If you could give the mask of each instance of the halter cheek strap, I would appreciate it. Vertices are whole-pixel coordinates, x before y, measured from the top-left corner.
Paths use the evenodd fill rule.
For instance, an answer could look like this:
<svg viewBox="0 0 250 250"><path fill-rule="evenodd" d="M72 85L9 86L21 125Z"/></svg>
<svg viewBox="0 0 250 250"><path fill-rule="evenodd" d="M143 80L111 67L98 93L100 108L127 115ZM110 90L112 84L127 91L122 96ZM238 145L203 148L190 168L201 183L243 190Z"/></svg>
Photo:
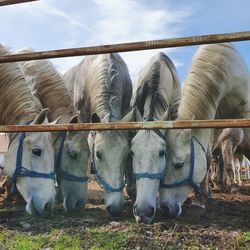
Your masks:
<svg viewBox="0 0 250 250"><path fill-rule="evenodd" d="M57 182L60 186L61 179L67 180L68 181L83 182L83 183L88 181L88 177L86 176L82 176L84 177L73 175L71 174L61 168L62 155L64 143L66 138L67 132L65 131L59 133L58 138L61 138L58 154L57 153L56 157L55 167L56 171Z"/></svg>
<svg viewBox="0 0 250 250"><path fill-rule="evenodd" d="M94 144L93 142L92 151L92 166L95 178L96 178L96 180L103 189L107 192L122 192L123 189L125 185L125 181L120 187L114 188L116 187L113 187L105 181L105 180L98 172L95 161L95 149Z"/></svg>
<svg viewBox="0 0 250 250"><path fill-rule="evenodd" d="M50 179L54 180L54 172L48 173L43 173L31 170L29 170L26 168L22 166L23 147L23 142L25 138L25 132L22 132L20 137L19 139L19 143L17 151L16 162L16 168L14 173L11 179L12 184L11 191L12 194L15 195L17 191L16 183L17 181L17 177L23 177L42 178ZM31 123L32 122L29 122L25 124L27 125ZM12 139L10 143L13 141Z"/></svg>
<svg viewBox="0 0 250 250"><path fill-rule="evenodd" d="M199 141L196 137L192 136L191 139L190 145L191 147L190 166L188 177L180 181L170 184L166 184L162 182L160 185L161 188L177 188L186 185L191 185L194 189L196 194L199 194L200 192L200 184L195 183L193 179L194 178L193 174L194 176L195 157L194 140L199 144L204 152L206 152L205 148L204 147Z"/></svg>

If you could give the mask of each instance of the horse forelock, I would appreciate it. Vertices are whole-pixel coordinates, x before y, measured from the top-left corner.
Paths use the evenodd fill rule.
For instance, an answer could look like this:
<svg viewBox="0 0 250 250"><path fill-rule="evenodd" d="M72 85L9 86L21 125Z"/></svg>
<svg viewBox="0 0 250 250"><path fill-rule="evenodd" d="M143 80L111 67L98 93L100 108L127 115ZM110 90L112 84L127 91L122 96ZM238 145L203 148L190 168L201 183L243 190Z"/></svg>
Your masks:
<svg viewBox="0 0 250 250"><path fill-rule="evenodd" d="M177 76L175 67L172 61L163 53L160 53L153 57L150 61L140 72L137 81L138 87L134 99L134 104L132 105L137 105L141 113L145 116L146 112L148 117L153 117L162 116L167 109L171 103L171 96L174 91L180 88L180 84ZM171 77L171 79L165 79L163 70L167 69L168 69ZM150 101L149 105L145 105L148 99Z"/></svg>
<svg viewBox="0 0 250 250"><path fill-rule="evenodd" d="M41 60L37 61L33 61L23 62L19 64L23 70L24 74L27 79L31 79L31 83L37 94L44 108L47 107L50 109L49 115L49 120L52 121L56 119L60 116L65 122L71 118L74 113L73 102L67 89L64 81L62 77L50 61L46 60Z"/></svg>
<svg viewBox="0 0 250 250"><path fill-rule="evenodd" d="M22 121L27 121L32 120L38 115L42 108L40 103L38 99L33 96L31 91L27 84L23 75L17 63L4 63L0 65L0 96L1 100L0 105L0 111L1 109L0 117L1 123L6 124L14 124L19 123ZM0 46L0 55L7 55L12 53L8 49L1 45Z"/></svg>
<svg viewBox="0 0 250 250"><path fill-rule="evenodd" d="M122 59L116 55L112 54L110 55L101 55L96 58L98 63L97 63L91 67L95 67L95 74L91 74L91 79L88 80L95 82L95 83L91 89L91 105L94 109L93 111L97 113L101 120L105 118L109 117L109 121L121 120L121 111L122 93L123 89L119 88L125 74L127 75L126 67L124 71L124 65L126 66Z"/></svg>

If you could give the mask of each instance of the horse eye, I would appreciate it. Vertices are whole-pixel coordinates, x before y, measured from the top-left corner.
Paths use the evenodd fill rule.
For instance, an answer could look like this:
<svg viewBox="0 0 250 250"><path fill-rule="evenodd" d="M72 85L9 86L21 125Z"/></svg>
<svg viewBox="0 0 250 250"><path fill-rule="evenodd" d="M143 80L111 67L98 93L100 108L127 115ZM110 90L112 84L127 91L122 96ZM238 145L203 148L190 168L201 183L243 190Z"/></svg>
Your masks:
<svg viewBox="0 0 250 250"><path fill-rule="evenodd" d="M32 148L32 153L37 156L41 156L42 150L38 148L34 148L33 150Z"/></svg>
<svg viewBox="0 0 250 250"><path fill-rule="evenodd" d="M184 162L179 162L175 164L175 168L178 169L182 168L184 164Z"/></svg>
<svg viewBox="0 0 250 250"><path fill-rule="evenodd" d="M77 159L78 155L77 152L72 151L70 152L69 153L70 158L75 159Z"/></svg>
<svg viewBox="0 0 250 250"><path fill-rule="evenodd" d="M97 151L96 152L96 157L99 159L103 158L102 157L102 156L101 152Z"/></svg>
<svg viewBox="0 0 250 250"><path fill-rule="evenodd" d="M165 156L166 152L165 154L165 150L161 150L159 153L159 157L161 157Z"/></svg>

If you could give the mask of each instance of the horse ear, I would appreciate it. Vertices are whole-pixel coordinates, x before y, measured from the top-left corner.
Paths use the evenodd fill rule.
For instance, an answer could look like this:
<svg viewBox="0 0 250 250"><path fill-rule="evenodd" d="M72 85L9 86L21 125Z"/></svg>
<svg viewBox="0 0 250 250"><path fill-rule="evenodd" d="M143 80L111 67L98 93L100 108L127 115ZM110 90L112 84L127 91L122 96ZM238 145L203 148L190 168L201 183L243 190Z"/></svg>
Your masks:
<svg viewBox="0 0 250 250"><path fill-rule="evenodd" d="M58 131L53 131L55 132L51 132L52 140L54 143L57 138L60 132ZM57 119L49 123L49 124L56 125L54 124L59 124L59 122L61 118L62 117L58 117Z"/></svg>
<svg viewBox="0 0 250 250"><path fill-rule="evenodd" d="M41 111L38 115L34 120L32 123L35 124L42 124L47 118L47 116L49 109L47 108L43 109Z"/></svg>
<svg viewBox="0 0 250 250"><path fill-rule="evenodd" d="M75 124L79 123L78 115L74 115L76 116L71 117L69 121L69 124Z"/></svg>
<svg viewBox="0 0 250 250"><path fill-rule="evenodd" d="M162 116L160 120L163 121L168 121L169 119L169 110L167 109Z"/></svg>
<svg viewBox="0 0 250 250"><path fill-rule="evenodd" d="M122 122L127 122L138 121L142 121L143 119L136 105L129 113L120 120Z"/></svg>
<svg viewBox="0 0 250 250"><path fill-rule="evenodd" d="M95 113L93 113L92 115L91 113L91 118L90 119L91 123L100 123L101 121L99 116Z"/></svg>
<svg viewBox="0 0 250 250"><path fill-rule="evenodd" d="M50 124L54 125L55 124L59 124L59 122L61 118L61 116L59 117L55 120L49 123Z"/></svg>
<svg viewBox="0 0 250 250"><path fill-rule="evenodd" d="M143 121L143 118L140 112L139 111L139 110L136 105L134 108L134 115L133 119L134 117L133 121L137 121L138 122Z"/></svg>

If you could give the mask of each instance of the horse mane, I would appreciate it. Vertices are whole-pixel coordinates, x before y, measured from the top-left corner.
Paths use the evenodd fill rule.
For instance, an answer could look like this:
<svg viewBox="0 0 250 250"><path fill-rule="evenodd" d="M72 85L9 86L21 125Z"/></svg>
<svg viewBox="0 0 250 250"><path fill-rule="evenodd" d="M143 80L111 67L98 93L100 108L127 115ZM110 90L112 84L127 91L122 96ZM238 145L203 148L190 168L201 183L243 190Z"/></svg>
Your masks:
<svg viewBox="0 0 250 250"><path fill-rule="evenodd" d="M0 111L0 120L1 124L16 124L22 122L33 120L38 115L42 108L40 103L32 94L31 90L28 86L22 73L17 63L1 63L0 66ZM0 44L0 55L2 56L12 54L9 50Z"/></svg>
<svg viewBox="0 0 250 250"><path fill-rule="evenodd" d="M98 84L96 89L91 89L92 93L89 95L94 97L91 102L93 107L95 107L95 111L99 116L102 120L104 118L109 121L118 120L122 119L120 110L117 110L116 104L123 99L120 95L118 91L115 91L115 86L117 82L122 81L122 76L120 75L127 67L125 63L122 59L118 54L111 54L107 55L99 55L100 61L97 66L96 71L96 81L100 84ZM95 93L94 95L93 90Z"/></svg>
<svg viewBox="0 0 250 250"><path fill-rule="evenodd" d="M60 117L63 122L67 122L71 118L74 113L73 102L67 89L64 80L60 74L55 68L53 64L48 60L38 60L34 61L21 62L20 65L28 82L32 85L32 88L36 90L38 97L42 104L43 108L49 108L50 112L48 114L48 118L50 122ZM23 53L34 51L31 49L24 49L18 52Z"/></svg>
<svg viewBox="0 0 250 250"><path fill-rule="evenodd" d="M70 81L70 85L68 89L74 92L74 102L77 109L81 110L82 106L86 105L86 101L90 103L89 113L95 113L99 116L101 120L109 121L120 120L122 117L122 112L121 103L123 100L123 92L118 90L121 84L128 81L131 82L126 64L120 56L116 53L108 54L89 56L85 57L81 63L73 68L64 75L65 79Z"/></svg>
<svg viewBox="0 0 250 250"><path fill-rule="evenodd" d="M145 116L146 111L149 116L144 119L152 119L155 117L159 119L161 117L157 117L157 113L161 115L167 110L172 103L173 99L172 94L176 95L180 93L179 92L180 84L176 73L176 69L173 63L170 58L161 52L152 58L148 64L141 70L138 76L137 83L138 86L135 92L134 99L131 104L133 108L136 104L142 116ZM162 63L164 63L168 68L171 74L173 83L171 87L171 91L167 91L168 83L164 82L163 76L161 80L162 72ZM149 106L145 104L148 99L150 100Z"/></svg>
<svg viewBox="0 0 250 250"><path fill-rule="evenodd" d="M220 101L225 94L227 85L229 69L228 68L229 55L233 53L237 53L231 44L214 44L212 45L205 45L200 47L196 55L193 59L193 61L187 77L184 84L181 95L181 100L178 115L178 119L213 119L214 117Z"/></svg>

